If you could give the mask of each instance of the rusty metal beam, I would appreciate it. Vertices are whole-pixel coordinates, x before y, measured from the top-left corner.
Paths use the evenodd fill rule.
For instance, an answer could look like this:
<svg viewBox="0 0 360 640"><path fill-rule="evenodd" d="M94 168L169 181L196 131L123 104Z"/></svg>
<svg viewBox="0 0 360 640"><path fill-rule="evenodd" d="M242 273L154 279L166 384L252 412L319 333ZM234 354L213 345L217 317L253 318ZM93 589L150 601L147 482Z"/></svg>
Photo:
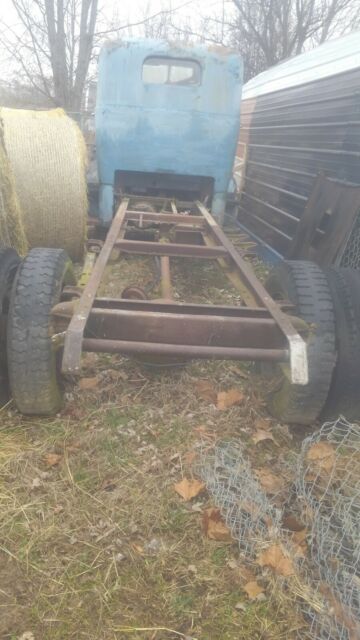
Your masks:
<svg viewBox="0 0 360 640"><path fill-rule="evenodd" d="M86 329L86 337L145 342L180 344L186 344L196 346L219 346L239 348L287 348L287 341L272 318L234 317L172 313L149 311L92 308Z"/></svg>
<svg viewBox="0 0 360 640"><path fill-rule="evenodd" d="M176 301L130 299L99 297L94 300L93 309L112 309L154 312L169 313L185 315L198 315L243 318L266 318L271 319L271 316L267 309L258 307L254 308L242 306L219 305L215 305L175 302ZM66 302L61 302L52 309L51 313L55 315L65 313L72 315L75 309L76 301Z"/></svg>
<svg viewBox="0 0 360 640"><path fill-rule="evenodd" d="M72 318L66 334L62 362L62 372L68 374L78 374L80 371L80 365L84 330L100 284L104 270L109 259L115 243L121 232L125 221L128 199L124 199L121 203L116 214L93 270L85 287L82 296L78 302L76 312Z"/></svg>
<svg viewBox="0 0 360 640"><path fill-rule="evenodd" d="M230 317L271 318L272 317L268 310L263 307L231 306L229 305L216 305L176 302L175 301L149 300L125 300L121 298L111 298L102 297L94 299L94 307L99 308L113 308L135 310L155 311L164 312L194 315L210 315Z"/></svg>
<svg viewBox="0 0 360 640"><path fill-rule="evenodd" d="M288 360L288 351L283 349L268 349L234 348L203 346L193 346L178 344L171 344L144 342L131 342L119 340L93 339L87 338L83 340L83 350L92 352L115 353L126 355L140 355L176 357L191 359L219 359L284 362Z"/></svg>
<svg viewBox="0 0 360 640"><path fill-rule="evenodd" d="M172 213L145 212L128 210L126 215L126 219L132 221L138 221L162 223L181 224L195 225L202 229L207 225L201 215L184 215Z"/></svg>
<svg viewBox="0 0 360 640"><path fill-rule="evenodd" d="M197 245L171 243L155 242L131 240L119 240L113 245L125 253L145 255L165 256L184 257L188 257L204 259L216 259L220 257L226 258L228 254L226 249L221 246L213 247L209 247Z"/></svg>
<svg viewBox="0 0 360 640"><path fill-rule="evenodd" d="M293 383L303 385L308 383L308 376L307 353L306 343L298 333L287 316L282 312L280 308L257 278L250 265L241 257L223 231L202 203L198 200L196 204L199 210L208 224L209 231L217 243L223 246L238 269L244 282L255 297L259 304L267 308L287 339L289 344L291 375L291 379Z"/></svg>
<svg viewBox="0 0 360 640"><path fill-rule="evenodd" d="M116 194L129 199L130 205L134 202L142 202L145 200L151 200L151 202L159 205L166 204L170 203L171 199L169 196L148 196L132 194L123 194L116 191ZM194 201L182 200L176 200L177 206L194 207Z"/></svg>

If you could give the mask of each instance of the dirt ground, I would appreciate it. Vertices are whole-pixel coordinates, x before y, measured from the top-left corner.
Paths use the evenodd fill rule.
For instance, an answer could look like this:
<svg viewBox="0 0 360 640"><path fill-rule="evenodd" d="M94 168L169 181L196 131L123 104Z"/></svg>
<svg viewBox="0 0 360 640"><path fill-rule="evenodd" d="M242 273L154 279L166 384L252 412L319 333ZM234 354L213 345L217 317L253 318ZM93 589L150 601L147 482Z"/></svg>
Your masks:
<svg viewBox="0 0 360 640"><path fill-rule="evenodd" d="M306 431L290 429L270 419L266 411L264 383L248 364L195 361L184 367L158 369L118 357L86 355L81 379L77 385L68 384L64 411L53 419L23 418L10 404L0 410L0 638L6 640L65 640L85 638L89 640L168 640L177 638L204 640L292 640L303 623L295 616L291 600L273 590L270 572L251 565L240 553L237 542L211 540L203 533L203 510L214 505L206 490L187 502L173 488L182 478L194 479L200 438L205 434L211 445L227 436L241 440L255 464L273 468L290 461ZM175 299L232 304L240 299L213 265L187 262L185 271L173 260ZM117 296L124 284L144 284L144 277L151 289L152 264L129 259L109 268L103 291ZM217 409L217 393L236 389L241 400L225 409ZM251 599L244 588L255 574L262 593ZM272 438L257 441L255 434L265 419Z"/></svg>

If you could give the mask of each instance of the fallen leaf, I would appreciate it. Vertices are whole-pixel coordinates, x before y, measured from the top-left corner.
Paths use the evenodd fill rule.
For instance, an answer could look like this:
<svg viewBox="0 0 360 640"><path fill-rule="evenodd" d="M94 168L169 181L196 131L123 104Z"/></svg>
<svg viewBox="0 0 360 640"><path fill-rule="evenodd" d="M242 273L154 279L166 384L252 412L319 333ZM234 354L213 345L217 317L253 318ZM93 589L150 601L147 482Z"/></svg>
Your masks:
<svg viewBox="0 0 360 640"><path fill-rule="evenodd" d="M286 556L283 549L281 545L273 544L258 555L257 562L260 566L267 566L273 568L275 572L279 575L286 576L286 577L294 574L294 567L292 562L290 558Z"/></svg>
<svg viewBox="0 0 360 640"><path fill-rule="evenodd" d="M252 600L256 599L258 595L264 592L264 589L258 584L256 580L255 581L251 581L244 585L243 590L247 593L248 597Z"/></svg>
<svg viewBox="0 0 360 640"><path fill-rule="evenodd" d="M47 453L49 454L45 454L44 459L45 464L49 467L52 467L58 465L62 459L62 455L54 453Z"/></svg>
<svg viewBox="0 0 360 640"><path fill-rule="evenodd" d="M330 443L324 442L317 442L311 446L307 452L307 460L320 470L330 473L334 467L335 461L335 451L333 447Z"/></svg>
<svg viewBox="0 0 360 640"><path fill-rule="evenodd" d="M229 542L233 542L230 530L224 522L221 516L219 508L209 508L204 511L203 516L202 525L203 523L203 530L206 536L210 539L220 541Z"/></svg>
<svg viewBox="0 0 360 640"><path fill-rule="evenodd" d="M220 410L224 410L233 406L239 404L243 401L244 395L240 390L234 388L227 391L219 392L217 395L217 408Z"/></svg>
<svg viewBox="0 0 360 640"><path fill-rule="evenodd" d="M134 543L131 543L131 546L136 553L140 555L144 555L144 550L142 546L138 544Z"/></svg>
<svg viewBox="0 0 360 640"><path fill-rule="evenodd" d="M32 482L31 487L33 489L38 488L40 487L42 483L41 484L41 479L37 477L35 477Z"/></svg>
<svg viewBox="0 0 360 640"><path fill-rule="evenodd" d="M195 382L194 387L196 395L204 400L208 401L213 404L215 404L217 399L217 393L210 381L204 379L200 379Z"/></svg>
<svg viewBox="0 0 360 640"><path fill-rule="evenodd" d="M265 440L271 440L275 442L273 435L268 431L261 429L259 429L255 431L255 432L251 437L251 438L255 444Z"/></svg>
<svg viewBox="0 0 360 640"><path fill-rule="evenodd" d="M174 487L175 491L186 501L188 501L197 496L198 496L201 491L205 488L205 484L197 479L189 480L187 478L183 478L183 480L175 484Z"/></svg>
<svg viewBox="0 0 360 640"><path fill-rule="evenodd" d="M259 418L255 420L254 426L256 430L267 430L271 428L272 426L272 424L270 420L263 418Z"/></svg>
<svg viewBox="0 0 360 640"><path fill-rule="evenodd" d="M283 478L274 474L270 471L266 469L260 469L256 471L256 474L262 487L267 494L273 495L281 491L284 487L284 482Z"/></svg>
<svg viewBox="0 0 360 640"><path fill-rule="evenodd" d="M89 390L93 389L97 387L99 383L99 379L96 377L85 377L80 379L79 384L79 388L82 390Z"/></svg>
<svg viewBox="0 0 360 640"><path fill-rule="evenodd" d="M296 556L307 557L308 553L307 537L309 533L307 529L305 527L300 531L296 531L292 533L291 537Z"/></svg>
<svg viewBox="0 0 360 640"><path fill-rule="evenodd" d="M307 554L307 550L308 552L306 545L298 545L293 543L292 546L292 552L295 557L298 557L305 558Z"/></svg>
<svg viewBox="0 0 360 640"><path fill-rule="evenodd" d="M295 515L291 514L286 514L283 519L283 526L287 529L294 532L300 532L304 530L304 525Z"/></svg>

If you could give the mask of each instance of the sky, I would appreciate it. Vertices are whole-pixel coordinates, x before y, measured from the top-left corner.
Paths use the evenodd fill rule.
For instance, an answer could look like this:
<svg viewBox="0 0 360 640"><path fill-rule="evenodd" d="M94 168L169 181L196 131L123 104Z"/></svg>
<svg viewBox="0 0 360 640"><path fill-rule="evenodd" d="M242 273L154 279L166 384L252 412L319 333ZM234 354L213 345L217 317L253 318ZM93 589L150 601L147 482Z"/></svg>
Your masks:
<svg viewBox="0 0 360 640"><path fill-rule="evenodd" d="M161 12L171 10L184 23L188 17L195 31L201 15L214 15L221 12L225 9L233 6L231 0L110 0L99 0L99 14L97 27L98 31L106 30L111 24L122 25L134 25L131 29L131 36L143 35L141 24L136 27L136 23ZM0 22L6 24L17 33L21 33L22 29L12 4L11 0L0 0ZM13 66L8 54L0 47L0 79L9 81L13 72Z"/></svg>
<svg viewBox="0 0 360 640"><path fill-rule="evenodd" d="M132 23L142 18L145 14L152 15L162 10L167 10L170 8L183 16L191 16L194 20L201 13L208 14L214 10L221 9L222 5L231 5L231 0L122 0L118 1L114 0L99 0L100 13L108 20L115 20L126 23ZM13 8L11 0L0 0L0 17L8 22L13 27L16 23L16 14Z"/></svg>

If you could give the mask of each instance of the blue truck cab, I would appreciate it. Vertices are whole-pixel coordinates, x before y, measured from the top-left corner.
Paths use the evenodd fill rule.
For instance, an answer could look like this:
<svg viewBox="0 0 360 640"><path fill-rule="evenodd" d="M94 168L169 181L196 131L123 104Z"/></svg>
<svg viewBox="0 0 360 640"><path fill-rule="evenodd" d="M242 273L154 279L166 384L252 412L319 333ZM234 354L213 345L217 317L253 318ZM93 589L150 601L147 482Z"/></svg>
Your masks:
<svg viewBox="0 0 360 640"><path fill-rule="evenodd" d="M99 215L102 225L110 224L119 198L125 194L173 197L183 200L201 199L211 208L213 215L221 222L223 218L239 132L242 79L242 61L236 53L217 47L176 45L161 40L136 40L109 42L103 47L100 55L96 115L96 146L100 186L99 203Z"/></svg>

